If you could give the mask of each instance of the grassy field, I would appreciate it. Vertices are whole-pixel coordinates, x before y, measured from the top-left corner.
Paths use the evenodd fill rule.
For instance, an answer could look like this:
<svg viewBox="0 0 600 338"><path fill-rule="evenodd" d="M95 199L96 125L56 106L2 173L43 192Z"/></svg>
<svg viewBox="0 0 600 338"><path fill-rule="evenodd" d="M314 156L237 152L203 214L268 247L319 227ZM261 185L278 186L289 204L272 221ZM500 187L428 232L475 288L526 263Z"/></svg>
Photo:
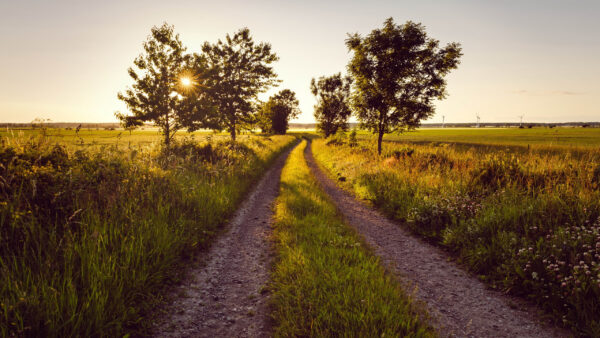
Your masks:
<svg viewBox="0 0 600 338"><path fill-rule="evenodd" d="M62 138L49 131L44 135L28 131L22 134L2 135L0 146L0 336L119 336L126 332L144 332L145 323L140 322L142 315L156 303L158 291L180 271L184 260L208 245L227 218L235 209L252 183L258 178L274 157L295 140L293 136L243 137L243 141L234 146L224 141L204 138L202 142L179 139L169 152L162 151L157 142L161 137L156 133L138 132L133 134L126 147L121 146L118 131L91 131L82 141L71 131L60 131Z"/></svg>
<svg viewBox="0 0 600 338"><path fill-rule="evenodd" d="M313 145L316 158L342 185L425 238L446 248L473 271L493 286L526 297L539 304L559 322L571 327L578 333L591 336L600 336L600 204L600 153L596 147L579 144L580 156L574 157L565 145L556 146L542 133L554 130L426 130L407 135L417 142L385 142L382 156L377 156L373 141L363 140L351 146L346 138L314 141ZM451 137L466 142L493 142L523 146L524 139L509 139L508 135L521 132L528 133L530 142L535 134L539 145L555 147L550 153L534 147L528 151L516 152L504 147L466 147L449 142ZM580 129L572 131L590 139L589 144L598 144L600 137L593 138L595 131ZM508 139L493 140L503 133ZM558 130L565 134L571 130ZM424 141L445 140L432 143Z"/></svg>
<svg viewBox="0 0 600 338"><path fill-rule="evenodd" d="M67 145L73 149L80 149L97 148L103 146L134 147L147 146L160 142L162 139L159 131L155 128L149 128L134 130L130 132L126 130L107 130L92 128L83 128L78 131L74 129L47 128L41 129L21 128L19 129L0 129L0 137L8 141L12 139L21 140L42 135L48 137L52 142ZM225 133L215 133L207 131L198 131L191 133L180 131L175 136L175 140L180 140L189 139L199 141L208 139L214 141L225 140L229 139L229 134ZM241 135L242 139L249 135Z"/></svg>
<svg viewBox="0 0 600 338"><path fill-rule="evenodd" d="M249 188L276 155L292 144L296 136L271 136L241 135L236 146L229 144L227 135L202 132L179 134L169 153L160 148L161 135L155 130L124 131L94 130L0 130L0 336L68 336L121 335L127 332L144 334L143 315L159 300L155 295L176 275L187 258L207 247ZM534 300L558 321L585 335L600 335L600 136L597 129L425 129L405 134L387 136L382 157L376 155L374 139L362 131L352 147L347 136L313 142L316 159L346 188L427 239L450 250L465 265L491 285ZM369 333L374 326L387 335L432 335L431 330L419 320L408 298L342 220L309 173L299 147L293 153L283 173L281 195L277 201L274 235L278 256L273 275L275 334L323 336L338 332Z"/></svg>
<svg viewBox="0 0 600 338"><path fill-rule="evenodd" d="M423 128L399 135L395 134L385 136L385 140L406 142L435 142L472 145L470 144L499 145L525 147L559 147L564 149L575 148L600 148L600 128L573 128L561 127L559 128L526 128L522 129L516 128L443 128L435 129ZM376 137L363 130L359 135L362 139L376 139Z"/></svg>
<svg viewBox="0 0 600 338"><path fill-rule="evenodd" d="M293 151L282 173L281 189L276 208L276 221L273 235L278 253L272 276L273 299L274 307L273 316L276 322L275 336L286 337L328 337L332 336L363 337L369 336L386 337L408 336L413 337L426 337L434 335L432 330L419 319L412 307L409 299L396 282L384 272L377 259L365 247L353 231L344 223L331 202L312 177L303 155L306 140Z"/></svg>

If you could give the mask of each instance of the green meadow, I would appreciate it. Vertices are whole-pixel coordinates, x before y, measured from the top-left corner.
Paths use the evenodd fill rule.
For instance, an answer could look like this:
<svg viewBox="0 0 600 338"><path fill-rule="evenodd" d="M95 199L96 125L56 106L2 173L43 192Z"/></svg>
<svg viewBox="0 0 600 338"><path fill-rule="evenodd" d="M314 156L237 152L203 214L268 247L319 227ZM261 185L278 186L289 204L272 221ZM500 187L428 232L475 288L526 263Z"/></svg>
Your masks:
<svg viewBox="0 0 600 338"><path fill-rule="evenodd" d="M9 142L12 140L21 140L33 137L45 137L56 143L67 145L77 149L90 148L101 146L145 146L153 144L159 144L162 140L161 136L156 128L144 128L144 130L139 129L131 131L120 129L109 130L100 128L82 128L78 130L74 128L67 129L61 128L0 128L0 137ZM190 133L185 131L179 131L174 138L179 140L186 139L194 139L199 141L206 140L226 140L228 135L225 133L216 133L208 131L198 131Z"/></svg>
<svg viewBox="0 0 600 338"><path fill-rule="evenodd" d="M545 127L525 128L489 128L422 128L401 134L391 134L385 136L385 140L406 142L437 142L469 145L470 144L524 146L571 148L600 148L600 128L562 127L549 128ZM361 138L374 138L367 132L362 130L359 134Z"/></svg>

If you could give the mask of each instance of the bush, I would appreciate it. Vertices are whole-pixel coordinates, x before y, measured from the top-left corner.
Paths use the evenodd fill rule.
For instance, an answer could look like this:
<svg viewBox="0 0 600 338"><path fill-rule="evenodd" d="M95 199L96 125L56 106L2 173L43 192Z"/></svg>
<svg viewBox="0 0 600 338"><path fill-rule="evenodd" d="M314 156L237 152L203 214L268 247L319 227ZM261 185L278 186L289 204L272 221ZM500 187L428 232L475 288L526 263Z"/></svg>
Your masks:
<svg viewBox="0 0 600 338"><path fill-rule="evenodd" d="M406 157L410 157L413 155L414 151L414 149L412 148L403 148L401 149L392 151L392 156L397 159L401 159Z"/></svg>
<svg viewBox="0 0 600 338"><path fill-rule="evenodd" d="M348 145L351 147L356 147L358 144L357 136L357 132L356 129L353 129L349 136Z"/></svg>
<svg viewBox="0 0 600 338"><path fill-rule="evenodd" d="M346 143L346 135L344 131L338 130L338 132L334 135L329 137L327 141L326 142L327 145L339 146L347 144Z"/></svg>

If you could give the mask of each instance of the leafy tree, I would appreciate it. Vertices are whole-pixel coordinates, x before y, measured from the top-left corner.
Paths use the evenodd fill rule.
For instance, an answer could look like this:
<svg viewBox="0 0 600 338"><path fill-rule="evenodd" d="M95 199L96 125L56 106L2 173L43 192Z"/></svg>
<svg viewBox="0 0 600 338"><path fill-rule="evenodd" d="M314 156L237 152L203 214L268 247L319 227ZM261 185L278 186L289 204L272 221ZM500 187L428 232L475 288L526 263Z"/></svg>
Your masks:
<svg viewBox="0 0 600 338"><path fill-rule="evenodd" d="M219 118L217 114L217 108L213 99L214 93L218 79L214 77L215 72L209 65L205 55L195 53L189 57L188 63L183 72L181 78L187 80L188 84L183 87L182 104L185 114L181 114L180 119L181 124L191 131L197 130L201 128L214 129L219 129Z"/></svg>
<svg viewBox="0 0 600 338"><path fill-rule="evenodd" d="M119 112L115 112L115 116L120 119L120 126L125 130L129 132L130 136L131 136L133 131L138 127L139 127L141 122L137 123L138 121L131 123L129 122L127 117L120 118L120 116L124 116Z"/></svg>
<svg viewBox="0 0 600 338"><path fill-rule="evenodd" d="M348 66L349 71L353 78L355 91L351 101L361 125L378 134L378 153L381 154L381 146L384 133L400 132L416 128L422 119L432 116L436 110L432 100L446 98L446 84L444 77L453 69L457 68L462 53L459 43L451 43L442 48L439 47L439 41L429 38L425 31L425 27L418 23L408 22L401 26L394 24L393 19L389 18L385 21L382 29L374 29L366 38L356 34L350 35L346 42L347 46L354 54Z"/></svg>
<svg viewBox="0 0 600 338"><path fill-rule="evenodd" d="M159 27L153 26L150 35L143 45L144 52L134 60L134 64L137 69L129 68L128 73L135 83L123 93L118 93L118 98L125 102L132 115L127 115L119 113L114 114L121 120L124 129L140 126L147 121L152 121L159 127L164 137L164 143L168 149L171 141L177 131L185 127L190 131L198 129L203 115L207 115L212 111L210 107L203 105L205 102L195 89L195 75L193 69L199 69L199 61L191 55L185 53L186 49L179 38L179 35L174 33L174 27L165 23Z"/></svg>
<svg viewBox="0 0 600 338"><path fill-rule="evenodd" d="M267 43L255 44L247 28L243 28L232 36L227 35L225 41L218 40L216 44L205 43L202 48L208 66L212 71L213 80L212 99L218 111L213 128L218 130L225 129L231 134L231 138L235 141L237 131L245 125L253 124L258 94L265 91L271 86L277 83L276 74L270 65L278 59L277 55L271 51L271 45Z"/></svg>
<svg viewBox="0 0 600 338"><path fill-rule="evenodd" d="M273 97L273 104L271 108L272 113L272 128L274 133L279 134L285 134L289 126L289 120L295 118L300 114L299 103L294 92L288 89L286 89L281 91Z"/></svg>
<svg viewBox="0 0 600 338"><path fill-rule="evenodd" d="M336 133L340 129L346 131L348 127L347 120L351 114L351 110L349 105L350 91L352 81L350 77L342 77L340 72L328 77L320 77L316 82L314 78L311 81L311 91L317 98L317 104L315 107L314 115L318 123L316 128L324 133L325 138Z"/></svg>
<svg viewBox="0 0 600 338"><path fill-rule="evenodd" d="M272 131L271 111L270 106L270 101L262 102L262 100L259 104L259 108L254 121L256 126L261 129L261 133L271 133Z"/></svg>
<svg viewBox="0 0 600 338"><path fill-rule="evenodd" d="M258 116L259 124L263 132L279 134L285 134L288 128L289 120L296 117L300 114L299 103L295 96L294 92L288 89L285 89L270 97L268 101L263 104Z"/></svg>

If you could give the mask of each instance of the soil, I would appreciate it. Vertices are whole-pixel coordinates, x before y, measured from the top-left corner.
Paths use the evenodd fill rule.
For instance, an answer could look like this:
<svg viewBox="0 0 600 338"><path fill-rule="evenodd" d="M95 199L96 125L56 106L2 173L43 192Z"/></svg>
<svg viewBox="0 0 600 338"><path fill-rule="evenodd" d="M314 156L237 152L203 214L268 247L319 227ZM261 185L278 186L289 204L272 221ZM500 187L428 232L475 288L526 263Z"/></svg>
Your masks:
<svg viewBox="0 0 600 338"><path fill-rule="evenodd" d="M157 312L161 315L152 334L157 337L265 337L270 335L270 321L268 305L268 293L266 287L269 277L272 252L269 238L273 213L272 204L278 194L281 171L291 150L288 150L277 158L274 163L248 196L226 227L226 231L214 242L202 261L191 267L180 285L177 285L167 297L171 301Z"/></svg>
<svg viewBox="0 0 600 338"><path fill-rule="evenodd" d="M439 248L425 242L365 204L356 200L354 196L338 187L315 162L311 147L306 146L305 156L312 172L333 201L348 223L356 229L366 242L381 259L386 268L396 275L407 290L414 290L414 298L426 308L432 318L432 324L441 336L454 337L561 337L572 336L569 332L543 321L538 308L525 301L488 288L480 281L465 271L451 260L450 256Z"/></svg>

